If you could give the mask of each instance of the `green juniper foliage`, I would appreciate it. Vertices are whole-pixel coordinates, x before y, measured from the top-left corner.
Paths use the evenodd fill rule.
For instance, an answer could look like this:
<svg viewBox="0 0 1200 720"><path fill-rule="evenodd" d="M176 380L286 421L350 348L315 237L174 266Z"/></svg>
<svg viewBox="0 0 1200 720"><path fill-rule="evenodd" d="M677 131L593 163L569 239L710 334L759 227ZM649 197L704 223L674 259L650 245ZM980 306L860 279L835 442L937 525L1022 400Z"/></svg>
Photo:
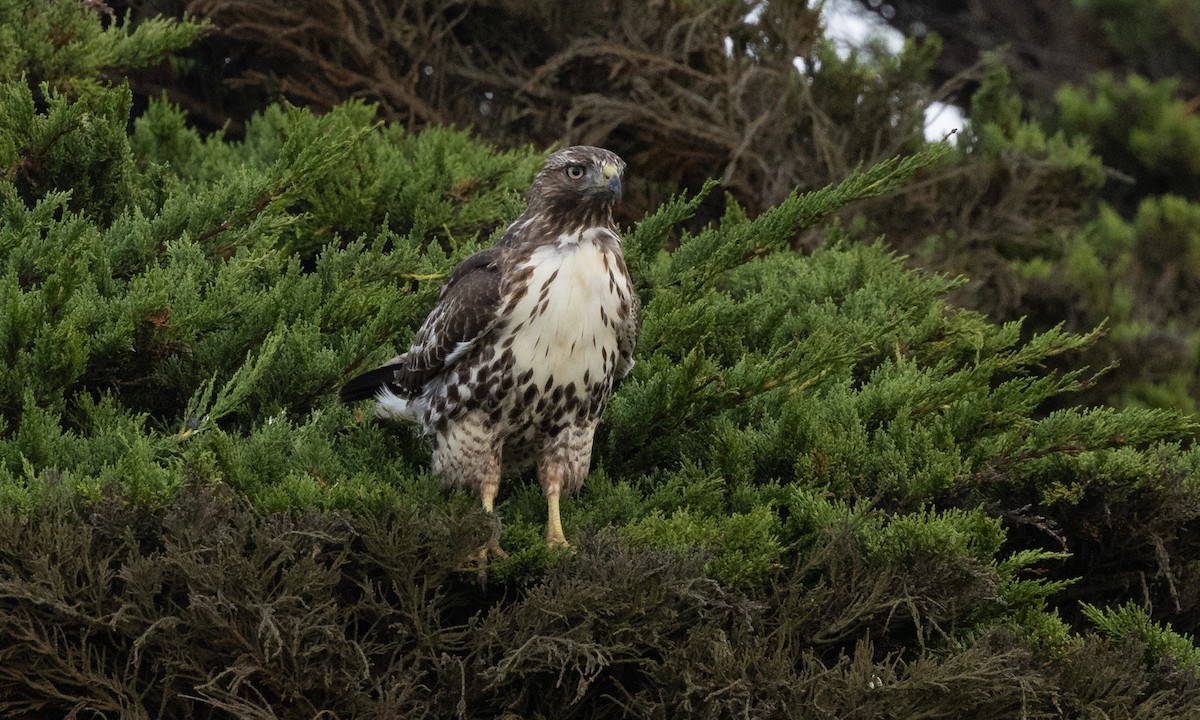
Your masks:
<svg viewBox="0 0 1200 720"><path fill-rule="evenodd" d="M187 46L200 37L207 27L206 23L158 18L149 19L133 27L127 17L117 19L104 2L69 0L4 0L0 5L0 77L11 78L24 77L33 84L47 82L56 89L83 95L102 92L105 78L118 78L131 69L146 67L170 58L173 53ZM100 22L107 15L107 22Z"/></svg>
<svg viewBox="0 0 1200 720"><path fill-rule="evenodd" d="M911 271L879 244L854 244L830 217L850 203L897 189L950 152L941 146L852 172L842 183L790 197L753 219L731 200L721 220L697 232L681 231L704 197L678 196L627 230L627 253L646 309L637 366L615 396L596 441L596 465L584 490L563 507L575 553L549 552L541 538L544 505L530 477L505 481L498 508L509 558L496 564L483 591L463 563L493 529L471 496L443 490L428 471L428 448L411 427L380 424L332 399L342 379L405 348L451 266L494 238L517 213L541 155L529 149L501 153L456 130L407 131L377 122L371 106L350 102L325 115L276 105L252 119L243 141L198 136L164 100L133 117L129 88L34 82L10 72L0 90L0 708L8 718L70 713L155 718L424 716L621 717L627 716L1110 717L1179 718L1200 712L1195 636L1200 620L1200 452L1180 444L1195 430L1189 417L1161 410L1048 409L1048 402L1088 385L1095 370L1068 366L1100 336L1053 330L1023 338L1020 322L997 325L944 299L962 280ZM792 250L798 231L818 229L825 240L809 255Z"/></svg>
<svg viewBox="0 0 1200 720"><path fill-rule="evenodd" d="M1143 610L1130 603L1114 609L1100 609L1088 604L1083 605L1084 614L1094 623L1103 634L1116 638L1135 637L1142 639L1146 644L1147 661L1152 662L1167 661L1178 665L1188 671L1195 672L1200 669L1200 652L1191 636L1175 634L1169 624L1162 626L1153 622Z"/></svg>

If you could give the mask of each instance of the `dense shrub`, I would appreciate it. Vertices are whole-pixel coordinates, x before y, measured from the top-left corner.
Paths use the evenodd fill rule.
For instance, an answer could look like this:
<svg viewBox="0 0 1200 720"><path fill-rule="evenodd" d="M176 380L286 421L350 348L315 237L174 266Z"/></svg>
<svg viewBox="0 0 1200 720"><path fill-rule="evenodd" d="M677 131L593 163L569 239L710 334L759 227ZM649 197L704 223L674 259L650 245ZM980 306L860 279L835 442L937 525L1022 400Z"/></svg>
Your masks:
<svg viewBox="0 0 1200 720"><path fill-rule="evenodd" d="M640 168L621 211L631 224L678 191L695 192L714 177L752 216L776 204L795 188L810 190L844 179L853 167L922 148L926 116L935 100L953 101L969 115L952 159L890 195L846 210L848 234L858 243L879 237L916 266L971 278L951 298L1000 322L1025 318L1030 333L1057 326L1083 333L1108 320L1111 331L1085 356L1088 365L1121 365L1073 400L1078 403L1194 409L1200 396L1195 304L1181 214L1165 222L1166 242L1143 234L1127 253L1128 226L1140 226L1144 208L1200 202L1195 104L1200 10L1185 0L1080 0L1050 4L1027 0L982 5L964 0L859 0L910 38L895 54L871 44L843 53L822 33L829 4L786 0L695 0L647 5L641 0L566 2L343 0L263 4L252 0L110 0L144 24L160 13L181 17L190 12L211 21L211 31L167 72L163 64L131 75L132 86L152 95L164 88L203 126L241 137L246 119L280 98L324 112L350 98L370 99L383 118L412 128L456 124L505 147L583 142L607 145ZM720 197L714 194L697 210L692 230L721 216ZM802 233L794 242L811 249L819 239Z"/></svg>
<svg viewBox="0 0 1200 720"><path fill-rule="evenodd" d="M0 510L5 575L0 576L0 707L9 718L88 712L97 716L162 718L463 717L797 717L836 716L981 718L1111 716L1180 719L1200 708L1200 686L1192 666L1162 649L1163 630L1134 619L1135 631L1071 641L1051 649L1000 624L947 639L989 586L982 566L951 572L945 558L927 557L907 567L887 570L858 551L850 526L834 527L806 552L807 560L776 569L771 582L750 593L733 592L708 577L697 553L630 548L607 531L580 535L575 555L559 557L540 572L481 592L471 574L452 569L485 535L478 531L482 513L392 510L372 515L308 511L264 514L252 510L220 484L192 483L166 508L152 512L109 497L81 511L59 494L30 519Z"/></svg>
<svg viewBox="0 0 1200 720"><path fill-rule="evenodd" d="M428 472L428 448L410 427L381 425L332 399L342 379L406 346L446 271L514 218L540 155L532 150L498 151L457 130L410 131L377 121L373 107L353 101L323 115L276 104L253 117L239 141L191 131L181 110L160 100L137 112L129 89L6 77L0 89L0 707L8 716L85 715L163 718L426 716L616 717L620 716L1183 717L1200 712L1195 636L1200 620L1200 453L1183 444L1195 428L1187 415L1155 409L1050 409L1095 378L1078 360L1100 333L1026 332L1019 322L998 325L945 299L965 281L910 270L882 245L852 242L838 215L956 160L943 146L854 170L839 184L790 195L755 216L728 196L718 221L686 229L714 187L670 199L626 230L626 251L646 310L637 364L605 416L586 489L563 506L573 553L547 550L541 537L544 508L537 485L522 477L503 483L498 510L509 558L493 565L484 589L464 563L492 528L472 497L443 490ZM799 233L818 240L809 255L792 249Z"/></svg>

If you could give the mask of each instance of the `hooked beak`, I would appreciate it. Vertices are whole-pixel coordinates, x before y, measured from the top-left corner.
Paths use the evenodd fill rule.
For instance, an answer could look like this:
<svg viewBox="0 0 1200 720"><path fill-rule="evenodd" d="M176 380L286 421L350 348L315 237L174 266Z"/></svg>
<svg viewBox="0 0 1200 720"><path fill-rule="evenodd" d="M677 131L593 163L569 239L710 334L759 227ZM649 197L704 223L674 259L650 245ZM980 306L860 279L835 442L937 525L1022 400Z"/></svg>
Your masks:
<svg viewBox="0 0 1200 720"><path fill-rule="evenodd" d="M600 175L596 179L596 186L605 190L613 196L615 202L621 199L622 192L622 187L620 175L616 164L606 163L600 169Z"/></svg>

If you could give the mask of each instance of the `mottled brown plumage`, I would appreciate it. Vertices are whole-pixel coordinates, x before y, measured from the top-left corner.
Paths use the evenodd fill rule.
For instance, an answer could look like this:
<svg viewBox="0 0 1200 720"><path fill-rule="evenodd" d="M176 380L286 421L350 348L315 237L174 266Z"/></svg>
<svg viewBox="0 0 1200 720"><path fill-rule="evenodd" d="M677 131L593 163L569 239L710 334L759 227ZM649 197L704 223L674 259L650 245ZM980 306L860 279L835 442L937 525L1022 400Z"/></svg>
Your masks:
<svg viewBox="0 0 1200 720"><path fill-rule="evenodd" d="M612 208L620 196L623 160L607 150L579 145L550 155L528 193L528 206L495 246L479 252L455 267L443 284L439 299L405 353L344 385L340 397L345 401L375 397L377 415L416 421L433 440L433 470L448 483L478 489L485 509L491 513L502 472L535 463L548 506L547 543L566 545L559 517L559 495L579 488L587 475L596 426L617 382L631 369L641 310L623 259L621 239L612 221ZM497 540L480 553L501 553Z"/></svg>

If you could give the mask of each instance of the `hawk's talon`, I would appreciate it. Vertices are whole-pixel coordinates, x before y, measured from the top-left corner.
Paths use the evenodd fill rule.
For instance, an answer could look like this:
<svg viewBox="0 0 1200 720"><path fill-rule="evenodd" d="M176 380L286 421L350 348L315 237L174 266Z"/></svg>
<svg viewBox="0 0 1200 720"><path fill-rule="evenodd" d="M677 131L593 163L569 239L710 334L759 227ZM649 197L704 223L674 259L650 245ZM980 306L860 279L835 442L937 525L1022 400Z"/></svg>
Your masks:
<svg viewBox="0 0 1200 720"><path fill-rule="evenodd" d="M477 579L481 589L486 591L488 565L489 557L504 559L509 555L500 546L498 537L494 537L486 543L468 557L468 561L474 564L477 574Z"/></svg>

